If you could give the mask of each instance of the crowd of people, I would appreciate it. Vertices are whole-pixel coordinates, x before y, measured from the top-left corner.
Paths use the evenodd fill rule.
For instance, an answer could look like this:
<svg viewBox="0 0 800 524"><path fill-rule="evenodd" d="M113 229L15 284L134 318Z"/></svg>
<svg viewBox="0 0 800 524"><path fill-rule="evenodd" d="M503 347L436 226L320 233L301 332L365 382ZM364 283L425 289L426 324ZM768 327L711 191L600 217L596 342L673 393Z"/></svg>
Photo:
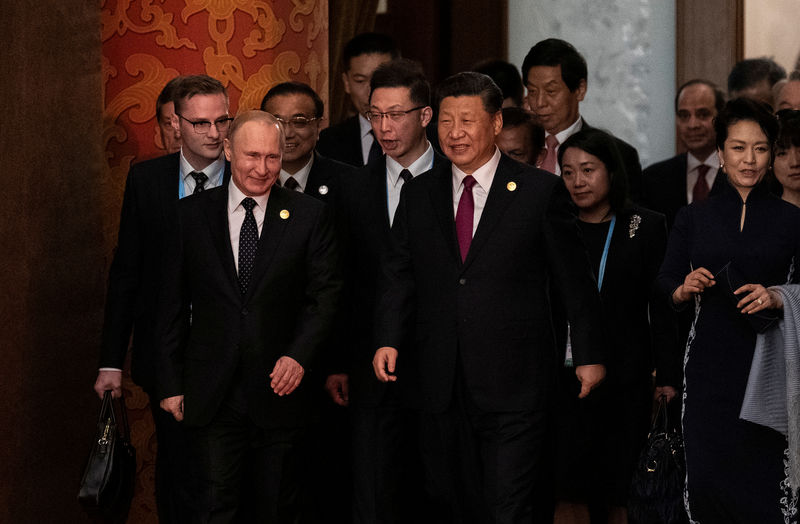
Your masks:
<svg viewBox="0 0 800 524"><path fill-rule="evenodd" d="M589 86L586 60L564 40L546 39L533 46L519 68L500 60L484 61L431 87L418 63L404 58L389 36L365 32L345 45L343 84L355 111L352 117L323 129L324 105L318 93L302 82L281 82L264 94L260 109L232 116L223 84L205 75L179 76L167 84L158 99L156 115L166 155L132 166L123 199L118 243L110 273L99 370L94 389L120 396L123 365L130 346L132 378L149 396L158 442L155 488L160 522L525 523L625 523L633 470L646 440L655 399L664 398L679 412L686 457L685 517L699 523L798 523L798 487L790 481L792 455L785 433L740 418L758 334L774 329L785 305L779 287L800 282L800 93L800 71L789 75L767 58L741 61L730 74L727 98L712 82L696 78L679 87L675 101L677 135L685 152L642 170L636 148L584 120L579 109Z"/></svg>

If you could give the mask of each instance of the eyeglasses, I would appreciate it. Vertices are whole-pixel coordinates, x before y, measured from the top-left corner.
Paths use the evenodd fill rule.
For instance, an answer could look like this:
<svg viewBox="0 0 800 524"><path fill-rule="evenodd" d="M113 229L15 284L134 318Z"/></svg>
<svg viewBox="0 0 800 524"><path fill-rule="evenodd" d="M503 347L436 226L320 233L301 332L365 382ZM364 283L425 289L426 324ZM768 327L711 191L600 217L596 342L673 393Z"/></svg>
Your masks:
<svg viewBox="0 0 800 524"><path fill-rule="evenodd" d="M230 117L223 117L218 119L213 122L210 122L206 120L194 121L188 119L179 114L176 113L178 117L186 121L192 125L195 132L199 134L206 134L210 131L212 124L215 126L218 132L226 132L234 118Z"/></svg>
<svg viewBox="0 0 800 524"><path fill-rule="evenodd" d="M309 118L302 116L296 116L289 119L284 119L275 115L272 115L285 126L290 126L297 130L302 130L306 128L313 122L317 120L321 120L321 117L317 117Z"/></svg>
<svg viewBox="0 0 800 524"><path fill-rule="evenodd" d="M380 122L385 117L387 117L394 122L400 122L411 112L422 109L427 106L419 106L408 110L397 110L385 112L375 111L367 111L365 114L366 120Z"/></svg>

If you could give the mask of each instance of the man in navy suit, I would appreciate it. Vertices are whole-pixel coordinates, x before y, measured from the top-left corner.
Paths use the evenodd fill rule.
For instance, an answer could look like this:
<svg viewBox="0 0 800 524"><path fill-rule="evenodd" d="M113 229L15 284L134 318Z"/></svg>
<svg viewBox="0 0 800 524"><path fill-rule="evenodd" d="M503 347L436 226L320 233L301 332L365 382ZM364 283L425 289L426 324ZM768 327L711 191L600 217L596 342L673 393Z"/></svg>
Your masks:
<svg viewBox="0 0 800 524"><path fill-rule="evenodd" d="M502 93L488 76L473 72L456 74L443 82L438 91L440 144L453 165L442 165L404 185L392 230L393 242L384 260L376 323L377 350L372 364L380 381L404 383L410 402L421 411L421 443L430 494L444 506L449 522L530 522L533 518L534 487L543 471L547 408L557 367L549 288L555 289L567 310L577 377L582 381L581 396L586 396L605 376L599 298L566 189L559 177L517 162L500 153L494 142L502 127Z"/></svg>
<svg viewBox="0 0 800 524"><path fill-rule="evenodd" d="M282 126L270 113L253 110L236 116L225 143L225 155L231 163L231 182L180 203L178 241L166 262L159 321L159 392L162 408L185 425L192 482L190 487L193 522L293 522L299 511L301 476L299 444L313 411L313 393L304 377L313 366L331 331L341 288L333 227L324 204L313 198L274 185L280 171L284 140Z"/></svg>
<svg viewBox="0 0 800 524"><path fill-rule="evenodd" d="M174 134L183 138L181 151L133 165L128 176L123 201L117 247L110 270L99 369L94 388L100 397L105 390L111 390L114 397L121 395L122 370L129 345L131 345L131 374L133 379L149 396L158 443L155 485L159 519L162 523L179 522L185 513L179 492L185 468L182 428L173 419L158 408L159 399L156 394L156 373L155 332L159 286L162 276L162 258L168 245L176 241L177 208L179 199L225 183L231 174L222 152L230 121L227 91L219 81L204 75L178 77L173 88L174 112L171 123Z"/></svg>

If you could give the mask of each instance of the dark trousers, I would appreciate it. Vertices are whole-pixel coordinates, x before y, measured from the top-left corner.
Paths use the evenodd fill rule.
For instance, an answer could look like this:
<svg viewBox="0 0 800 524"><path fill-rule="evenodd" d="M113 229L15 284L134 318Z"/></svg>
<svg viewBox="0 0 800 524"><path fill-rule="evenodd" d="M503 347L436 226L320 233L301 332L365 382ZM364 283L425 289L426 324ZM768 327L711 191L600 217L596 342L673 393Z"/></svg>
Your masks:
<svg viewBox="0 0 800 524"><path fill-rule="evenodd" d="M300 470L298 447L301 434L300 429L264 429L254 424L247 415L235 409L229 404L224 404L209 425L198 428L187 428L186 433L189 450L188 456L192 475L191 488L191 522L206 523L294 523L299 511Z"/></svg>
<svg viewBox="0 0 800 524"><path fill-rule="evenodd" d="M543 464L547 415L546 410L511 412L486 412L476 406L463 385L463 380L458 376L451 406L444 412L435 414L422 414L420 422L423 461L426 469L426 487L438 505L440 522L488 524L522 523L529 524L535 521L534 487L542 485L541 478L545 471Z"/></svg>
<svg viewBox="0 0 800 524"><path fill-rule="evenodd" d="M186 506L187 494L185 488L187 483L186 472L187 463L186 456L186 444L183 425L175 420L173 415L161 409L156 395L149 395L150 406L154 422L157 446L155 468L155 492L158 516L160 524L172 524L186 522L188 510Z"/></svg>

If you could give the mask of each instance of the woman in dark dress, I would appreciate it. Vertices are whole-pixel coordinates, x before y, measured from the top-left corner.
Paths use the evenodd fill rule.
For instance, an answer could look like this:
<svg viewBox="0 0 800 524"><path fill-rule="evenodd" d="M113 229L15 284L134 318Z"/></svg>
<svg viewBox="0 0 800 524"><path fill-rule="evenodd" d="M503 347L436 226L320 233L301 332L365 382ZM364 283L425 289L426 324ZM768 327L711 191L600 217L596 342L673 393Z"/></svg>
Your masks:
<svg viewBox="0 0 800 524"><path fill-rule="evenodd" d="M800 209L770 194L762 180L769 167L777 128L776 120L764 103L743 99L730 100L714 122L720 162L728 182L721 193L682 209L677 215L659 277L659 286L676 307L695 307L696 314L684 357L683 427L687 465L685 504L691 520L700 524L721 523L763 524L797 522L797 500L790 495L784 455L788 440L777 431L739 419L739 415L753 355L757 331L763 329L771 311L774 316L780 302L767 287L797 281L800 258Z"/></svg>
<svg viewBox="0 0 800 524"><path fill-rule="evenodd" d="M609 350L606 381L584 399L576 398L580 386L569 363L569 349L562 375L557 418L557 484L558 500L555 522L590 522L590 514L610 523L627 523L626 502L634 466L647 434L652 401L652 370L657 365L658 393L672 397L679 382L680 356L673 313L665 302L654 294L654 283L666 247L667 231L664 215L628 204L624 166L613 138L603 131L592 129L578 132L563 143L559 152L562 177L579 211L579 223L600 290L607 329Z"/></svg>

